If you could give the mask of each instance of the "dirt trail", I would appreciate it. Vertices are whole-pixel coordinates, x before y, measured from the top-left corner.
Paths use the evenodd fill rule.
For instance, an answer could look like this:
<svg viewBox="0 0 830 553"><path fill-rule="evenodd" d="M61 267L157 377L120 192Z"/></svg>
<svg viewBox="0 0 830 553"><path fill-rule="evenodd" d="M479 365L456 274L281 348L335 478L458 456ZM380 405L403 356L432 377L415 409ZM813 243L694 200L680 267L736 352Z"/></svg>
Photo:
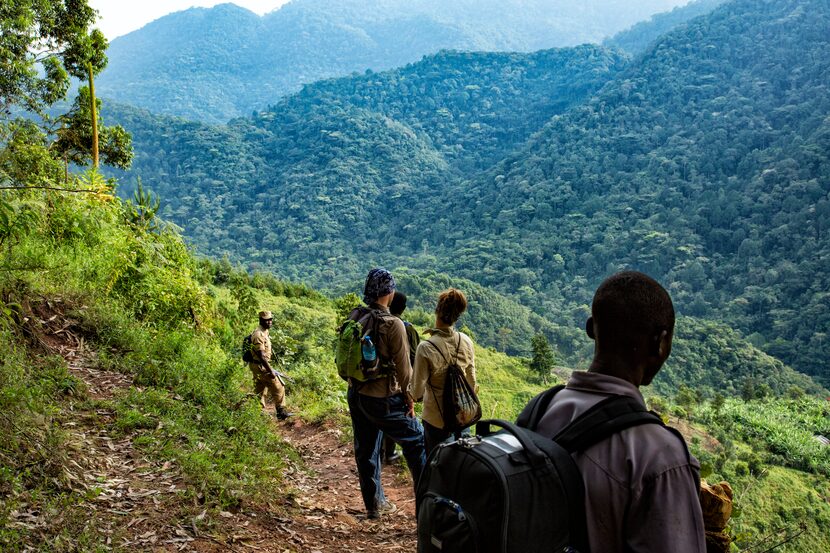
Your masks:
<svg viewBox="0 0 830 553"><path fill-rule="evenodd" d="M388 552L416 550L414 507L414 496L409 472L401 465L383 466L382 475L386 496L399 507L397 512L377 520L366 520L360 493L351 443L343 444L338 429L322 426L310 426L299 421L279 424L279 432L300 454L311 473L297 472L290 476L289 481L297 493L294 503L303 509L281 528L288 532L288 550L317 553L342 553L346 551ZM284 551L279 544L279 537L273 536L270 545L262 549L268 551Z"/></svg>
<svg viewBox="0 0 830 553"><path fill-rule="evenodd" d="M176 465L146 458L134 447L131 436L115 439L109 435L116 415L104 409L87 407L95 402L78 402L61 414L61 423L68 435L72 459L62 479L67 489L88 493L90 498L75 508L59 513L40 512L36 507L18 510L15 523L48 540L65 517L85 517L87 527L107 537L105 542L114 549L144 551L255 551L285 553L343 553L347 551L414 551L416 547L413 491L409 474L400 464L382 468L386 496L398 506L398 512L378 520L365 519L351 445L343 442L338 429L324 425L308 425L298 418L284 423L272 422L274 430L298 451L305 466L288 469L285 489L274 492L289 495L288 515L278 515L262 507L247 505L238 513L224 512L203 531L205 511L181 497L188 484ZM72 374L86 384L88 396L94 400L109 400L126 391L133 384L129 376L100 369L95 354L86 345L75 321L66 318L61 300L46 301L32 310L36 315L31 322L33 336L45 350L64 357Z"/></svg>

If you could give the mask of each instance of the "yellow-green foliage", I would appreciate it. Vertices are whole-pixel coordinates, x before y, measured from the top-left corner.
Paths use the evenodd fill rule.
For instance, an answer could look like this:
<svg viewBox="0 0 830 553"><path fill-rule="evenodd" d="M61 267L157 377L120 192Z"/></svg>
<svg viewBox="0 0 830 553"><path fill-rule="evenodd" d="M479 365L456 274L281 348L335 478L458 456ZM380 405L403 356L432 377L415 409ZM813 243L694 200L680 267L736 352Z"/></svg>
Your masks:
<svg viewBox="0 0 830 553"><path fill-rule="evenodd" d="M799 524L806 523L806 531L791 542L783 545L774 551L787 552L809 552L830 551L830 482L825 478L782 467L771 466L760 478L751 478L732 483L736 487L735 504L736 510L730 527L736 538L736 543L742 550L767 538L765 547L754 547L752 551L766 551L785 537L799 532Z"/></svg>
<svg viewBox="0 0 830 553"><path fill-rule="evenodd" d="M295 455L275 434L251 391L242 366L224 342L228 324L207 288L198 279L202 269L173 230L153 232L132 224L122 203L107 192L106 184L95 175L63 185L97 192L70 194L35 191L16 191L2 195L5 235L0 253L0 420L3 435L0 439L0 522L5 529L9 514L21 503L70 506L84 499L71 490L52 485L64 462L64 437L52 420L73 401L87 401L81 384L69 374L62 359L28 347L30 342L24 329L30 309L49 298L60 297L71 310L64 315L79 322L75 330L86 338L104 367L131 374L137 386L103 406L118 413L113 429L133 435L134 443L156 457L180 466L192 484L187 488L210 507L219 509L238 504L241 500L272 501L271 490L281 486L283 466ZM0 550L21 549L20 532L0 532ZM38 217L22 217L34 211Z"/></svg>
<svg viewBox="0 0 830 553"><path fill-rule="evenodd" d="M152 231L133 225L121 203L107 194L67 195L29 193L24 197L2 197L7 224L0 260L0 420L4 431L0 443L0 522L5 522L17 504L38 497L45 504L67 506L83 499L49 485L64 459L43 451L60 451L63 437L51 421L68 401L84 400L83 386L69 374L62 359L27 350L20 323L24 303L55 296L66 297L104 367L131 374L138 385L106 406L117 413L114 430L133 435L135 444L157 458L176 462L190 479L189 491L217 509L248 501L274 501L273 489L281 489L281 469L296 455L279 439L251 393L251 375L240 359L241 339L257 325L256 311L270 309L276 321L271 334L278 367L290 377L288 404L309 421L335 420L347 428L346 384L337 377L332 354L337 321L336 303L305 287L278 281L267 275L248 276L225 262L196 261L173 230ZM813 399L802 398L789 404L727 402L718 406L690 406L691 410L721 432L719 449L712 453L692 444L706 466L734 483L739 510L732 527L744 547L783 527L794 529L804 519L809 531L781 551L829 551L830 515L827 478L775 466L797 459L799 468L821 469L827 457L803 432L826 430L826 409ZM485 418L514 419L526 402L545 387L529 370L528 361L476 346L478 384ZM0 532L0 545L19 549L17 530ZM800 433L790 432L788 423L805 426ZM86 533L82 538L93 545L98 537ZM95 186L95 176L77 186Z"/></svg>
<svg viewBox="0 0 830 553"><path fill-rule="evenodd" d="M514 420L527 402L547 387L535 382L536 378L530 371L526 361L519 358L510 357L491 348L476 347L476 368L480 399L482 406L484 417Z"/></svg>

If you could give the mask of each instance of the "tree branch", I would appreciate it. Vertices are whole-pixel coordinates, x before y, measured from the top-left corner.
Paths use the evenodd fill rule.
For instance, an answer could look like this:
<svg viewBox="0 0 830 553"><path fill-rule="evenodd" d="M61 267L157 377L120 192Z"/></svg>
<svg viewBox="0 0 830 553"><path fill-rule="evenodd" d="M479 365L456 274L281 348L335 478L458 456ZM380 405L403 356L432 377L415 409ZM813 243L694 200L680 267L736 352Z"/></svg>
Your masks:
<svg viewBox="0 0 830 553"><path fill-rule="evenodd" d="M38 266L36 265L32 266L10 267L0 267L0 272L32 271L36 271L49 272L61 267L65 267L67 265L58 265L53 267L43 266Z"/></svg>
<svg viewBox="0 0 830 553"><path fill-rule="evenodd" d="M37 189L76 193L88 193L99 194L104 192L102 190L88 189L70 189L53 187L43 186L25 186L21 187L13 186L0 186L0 190L14 190L18 191L29 190L33 190Z"/></svg>

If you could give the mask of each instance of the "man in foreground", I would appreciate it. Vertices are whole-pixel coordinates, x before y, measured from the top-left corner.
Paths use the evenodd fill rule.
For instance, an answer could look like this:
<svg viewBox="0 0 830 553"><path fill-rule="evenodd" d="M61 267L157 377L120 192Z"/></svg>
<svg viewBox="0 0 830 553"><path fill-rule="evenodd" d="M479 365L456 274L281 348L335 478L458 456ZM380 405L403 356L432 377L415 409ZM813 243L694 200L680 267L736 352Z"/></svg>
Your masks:
<svg viewBox="0 0 830 553"><path fill-rule="evenodd" d="M587 530L591 550L605 553L644 552L702 553L706 551L703 520L699 500L699 463L689 454L683 438L658 424L644 424L623 430L574 455L585 485ZM592 314L586 324L586 332L595 342L594 358L587 372L575 371L564 389L555 395L536 429L538 433L552 438L563 428L591 407L612 394L630 396L646 406L638 387L650 384L670 354L675 320L674 308L666 290L650 277L638 272L623 272L609 277L598 288L593 299Z"/></svg>

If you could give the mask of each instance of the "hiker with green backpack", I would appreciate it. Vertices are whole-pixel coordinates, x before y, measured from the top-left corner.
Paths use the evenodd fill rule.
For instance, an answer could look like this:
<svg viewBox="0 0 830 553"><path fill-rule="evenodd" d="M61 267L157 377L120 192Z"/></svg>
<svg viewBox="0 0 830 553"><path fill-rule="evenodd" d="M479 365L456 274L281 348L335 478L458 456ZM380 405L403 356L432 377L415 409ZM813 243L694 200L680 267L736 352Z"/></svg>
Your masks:
<svg viewBox="0 0 830 553"><path fill-rule="evenodd" d="M427 458L434 448L452 435L459 437L463 428L455 420L458 409L451 404L450 397L445 400L454 370L458 371L465 382L473 393L477 392L474 346L471 339L465 334L456 330L453 326L467 308L466 296L459 290L451 288L440 294L435 311L435 327L427 330L431 337L419 344L416 352L412 393L416 400L424 402L422 421L424 429L426 454ZM467 421L468 425L474 423L474 416ZM480 417L480 406L477 413Z"/></svg>
<svg viewBox="0 0 830 553"><path fill-rule="evenodd" d="M383 268L375 268L368 273L364 288L364 306L354 309L339 328L335 358L338 374L349 383L347 396L354 436L354 451L362 497L369 520L396 511L397 507L386 499L380 477L381 473L380 450L382 435L388 436L401 446L416 489L425 461L423 430L414 413L414 402L409 392L412 375L406 331L402 321L390 313L389 309L395 290L395 282L391 273Z"/></svg>

